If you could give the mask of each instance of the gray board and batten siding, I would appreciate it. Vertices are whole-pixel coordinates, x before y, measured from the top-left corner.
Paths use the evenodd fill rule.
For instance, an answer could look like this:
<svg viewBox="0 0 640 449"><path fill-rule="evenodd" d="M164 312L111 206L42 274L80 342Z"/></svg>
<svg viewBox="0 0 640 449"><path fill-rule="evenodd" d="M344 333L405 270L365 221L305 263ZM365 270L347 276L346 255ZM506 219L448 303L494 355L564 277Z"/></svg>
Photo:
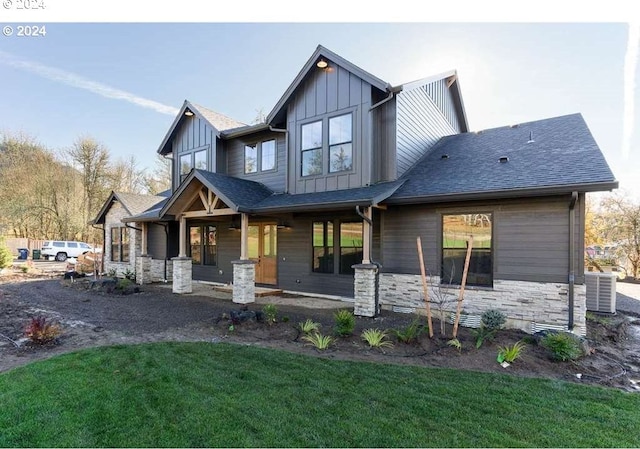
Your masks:
<svg viewBox="0 0 640 449"><path fill-rule="evenodd" d="M180 156L185 154L203 150L207 151L207 171L217 172L219 159L217 152L217 131L208 124L206 120L196 115L189 117L184 117L174 138L171 143L173 159L173 192L177 188L181 181L180 170Z"/></svg>
<svg viewBox="0 0 640 449"><path fill-rule="evenodd" d="M373 87L367 82L335 63L331 63L331 70L313 70L297 90L292 101L288 104L287 115L287 128L289 132L289 193L308 193L360 187L371 183L371 159L367 149L369 144L368 125ZM328 137L327 118L353 112L352 129L353 133L352 150L353 169L348 171L333 173L328 172L329 157L327 141ZM314 122L323 118L323 175L303 177L301 171L301 141L300 130L302 124Z"/></svg>
<svg viewBox="0 0 640 449"><path fill-rule="evenodd" d="M261 132L263 133L252 134L223 141L222 144L224 157L226 158L226 171L221 173L225 173L231 176L262 183L275 193L284 193L286 185L286 150L285 143L286 141L284 133L278 132ZM245 145L256 145L261 146L262 142L270 140L276 140L276 164L275 169L264 171L260 165L256 173L245 174ZM259 148L258 154L258 160L261 156L261 148Z"/></svg>
<svg viewBox="0 0 640 449"><path fill-rule="evenodd" d="M420 274L417 252L416 237L421 236L427 272L439 276L442 256L442 214L493 213L493 219L493 279L505 280L568 283L569 211L570 195L555 197L472 202L468 203L390 206L382 214L382 271L390 273ZM576 207L575 258L576 284L584 283L584 261L582 250L584 243L584 226L585 194L580 194Z"/></svg>
<svg viewBox="0 0 640 449"><path fill-rule="evenodd" d="M396 174L399 178L420 159L441 137L458 133L462 131L456 111L451 89L447 87L447 81L443 79L425 85L402 91L397 95L396 102L396 151L397 169Z"/></svg>

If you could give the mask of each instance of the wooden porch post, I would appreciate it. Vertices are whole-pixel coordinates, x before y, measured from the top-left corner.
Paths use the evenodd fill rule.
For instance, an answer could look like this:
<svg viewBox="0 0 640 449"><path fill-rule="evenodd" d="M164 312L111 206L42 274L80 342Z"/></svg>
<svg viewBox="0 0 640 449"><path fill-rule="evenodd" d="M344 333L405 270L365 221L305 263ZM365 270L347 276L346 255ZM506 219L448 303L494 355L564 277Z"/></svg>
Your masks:
<svg viewBox="0 0 640 449"><path fill-rule="evenodd" d="M241 249L240 260L248 260L248 214L242 212L241 217Z"/></svg>
<svg viewBox="0 0 640 449"><path fill-rule="evenodd" d="M369 223L372 219L372 206L365 208L364 215L368 218L369 222L366 220L363 221L363 257L362 264L371 264L371 238L373 230Z"/></svg>
<svg viewBox="0 0 640 449"><path fill-rule="evenodd" d="M180 216L179 239L179 253L178 257L186 257L186 219L184 215Z"/></svg>

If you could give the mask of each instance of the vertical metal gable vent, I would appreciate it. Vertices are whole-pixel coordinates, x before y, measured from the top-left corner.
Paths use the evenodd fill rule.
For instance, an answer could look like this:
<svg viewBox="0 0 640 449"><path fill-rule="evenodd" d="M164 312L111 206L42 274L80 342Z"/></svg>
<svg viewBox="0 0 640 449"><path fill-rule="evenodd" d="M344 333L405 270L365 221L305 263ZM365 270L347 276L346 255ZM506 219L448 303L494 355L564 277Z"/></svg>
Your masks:
<svg viewBox="0 0 640 449"><path fill-rule="evenodd" d="M614 314L616 311L616 275L609 273L585 273L586 295L586 308L588 311Z"/></svg>

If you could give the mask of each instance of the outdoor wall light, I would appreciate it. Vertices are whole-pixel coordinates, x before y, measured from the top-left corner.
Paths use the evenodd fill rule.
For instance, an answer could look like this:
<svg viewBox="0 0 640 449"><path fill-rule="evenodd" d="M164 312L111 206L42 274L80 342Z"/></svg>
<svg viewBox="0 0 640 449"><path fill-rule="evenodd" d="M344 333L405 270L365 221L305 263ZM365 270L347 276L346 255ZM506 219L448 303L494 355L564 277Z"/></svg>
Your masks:
<svg viewBox="0 0 640 449"><path fill-rule="evenodd" d="M194 115L194 114L191 110L187 108L188 109L185 109L184 115L190 117Z"/></svg>
<svg viewBox="0 0 640 449"><path fill-rule="evenodd" d="M318 68L324 69L328 67L328 63L322 58L316 64Z"/></svg>
<svg viewBox="0 0 640 449"><path fill-rule="evenodd" d="M291 226L286 222L281 222L277 224L277 229L291 229Z"/></svg>

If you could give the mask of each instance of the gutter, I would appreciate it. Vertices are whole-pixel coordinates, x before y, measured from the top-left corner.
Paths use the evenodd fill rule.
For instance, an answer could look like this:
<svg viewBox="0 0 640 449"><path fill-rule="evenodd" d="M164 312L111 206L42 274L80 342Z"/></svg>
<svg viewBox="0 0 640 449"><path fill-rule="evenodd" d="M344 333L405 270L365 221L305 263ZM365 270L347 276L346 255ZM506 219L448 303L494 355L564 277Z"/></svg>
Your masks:
<svg viewBox="0 0 640 449"><path fill-rule="evenodd" d="M573 332L574 326L574 302L575 270L575 207L578 197L578 192L574 191L571 195L571 199L569 205L569 264L568 281L569 285L568 296L568 330Z"/></svg>

